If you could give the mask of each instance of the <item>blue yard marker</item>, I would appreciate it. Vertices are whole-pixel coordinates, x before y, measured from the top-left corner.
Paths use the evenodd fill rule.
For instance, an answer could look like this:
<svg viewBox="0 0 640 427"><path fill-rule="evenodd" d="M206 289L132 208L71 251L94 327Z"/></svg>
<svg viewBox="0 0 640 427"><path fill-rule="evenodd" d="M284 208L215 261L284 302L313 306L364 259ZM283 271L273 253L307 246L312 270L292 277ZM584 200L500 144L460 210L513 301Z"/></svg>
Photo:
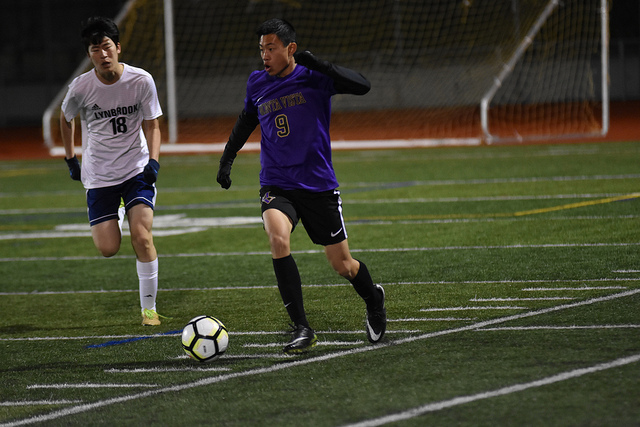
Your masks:
<svg viewBox="0 0 640 427"><path fill-rule="evenodd" d="M141 340L162 336L171 335L177 335L182 333L182 330L175 330L171 331L155 334L156 335L135 337L121 340L114 340L99 344L96 344L85 346L85 348L99 348L111 346L115 345L119 345Z"/></svg>

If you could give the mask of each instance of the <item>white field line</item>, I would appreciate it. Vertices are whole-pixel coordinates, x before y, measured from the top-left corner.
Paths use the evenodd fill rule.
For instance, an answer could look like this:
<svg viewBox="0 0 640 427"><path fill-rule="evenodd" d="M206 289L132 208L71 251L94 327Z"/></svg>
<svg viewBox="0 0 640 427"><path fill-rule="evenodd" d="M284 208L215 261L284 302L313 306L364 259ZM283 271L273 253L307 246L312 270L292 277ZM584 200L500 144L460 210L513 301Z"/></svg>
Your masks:
<svg viewBox="0 0 640 427"><path fill-rule="evenodd" d="M308 365L397 345L473 330L514 320L541 315L557 311L628 297L640 293L640 288L582 301L504 317L480 322L466 326L424 334L374 345L336 352L306 359L299 359L270 366L241 372L236 372L204 378L192 382L121 396L84 404L80 404L59 410L0 425L0 427L10 427L54 420L64 417L120 403L147 398L165 393L173 393L235 379L271 373L295 367ZM493 392L488 392L470 397L460 397L452 400L442 408L469 402L471 397L475 400L513 393L536 386L540 386L594 372L640 361L640 355L636 355L589 368L571 371L534 382L521 385L510 386ZM409 412L411 418L421 414ZM554 379L551 383L550 378Z"/></svg>
<svg viewBox="0 0 640 427"><path fill-rule="evenodd" d="M533 280L482 281L462 281L458 282L448 281L400 282L379 283L384 286L405 285L480 285L510 284L508 285L543 283L595 283L640 281L640 278L619 278L614 278L579 279ZM34 296L53 295L76 294L130 293L139 291L132 289L124 289L106 290L95 290L57 291L0 292L0 296L17 296L21 295L25 296L29 295ZM266 285L264 286L238 286L216 287L190 288L172 288L158 289L159 292L209 291L259 290L264 289L272 289L277 288L277 285ZM628 288L625 286L581 286L579 287L563 287L557 288L545 287L520 289L524 291L582 291L605 290L623 290ZM334 284L313 284L303 285L303 288L342 287L347 287L352 285L343 283L338 283Z"/></svg>
<svg viewBox="0 0 640 427"><path fill-rule="evenodd" d="M233 359L261 359L284 358L290 358L291 356L283 353L273 354L262 353L258 354L230 354L226 353L219 358L224 360ZM173 360L186 360L195 361L189 356L185 354L181 354L183 355L169 357L168 359Z"/></svg>
<svg viewBox="0 0 640 427"><path fill-rule="evenodd" d="M565 176L535 177L490 178L468 179L446 180L413 181L413 185L425 185L429 186L448 185L475 185L496 184L519 183L557 182L590 181L602 181L617 180L636 179L640 178L640 174L621 174L617 175L587 175ZM365 186L371 186L376 184L370 183L365 183ZM387 185L390 183L381 183L381 185Z"/></svg>
<svg viewBox="0 0 640 427"><path fill-rule="evenodd" d="M577 248L600 247L633 247L640 246L640 242L631 242L629 243L578 243L556 244L511 245L465 246L421 247L389 248L359 249L349 249L353 253L375 253L398 252L427 252L461 250L498 250L552 248ZM271 253L267 251L249 251L245 252L215 252L193 253L165 254L159 254L159 258L182 258L205 257L238 256L265 256ZM104 260L104 257L98 256L67 256L65 257L30 257L0 258L0 262L20 262L71 261ZM316 254L323 253L323 250L317 249L312 250L306 250L292 251L292 254ZM108 259L111 260L124 259L135 259L134 255L117 255Z"/></svg>
<svg viewBox="0 0 640 427"><path fill-rule="evenodd" d="M500 201L554 200L577 199L596 199L622 196L627 193L603 193L599 194L560 194L538 195L504 196L453 197L425 198L350 199L348 204L399 204L422 203L449 203L472 202ZM159 214L155 217L162 217L164 212L171 210L192 210L205 208L210 209L232 209L236 208L243 209L256 207L258 203L236 202L215 202L205 204L171 205L158 207ZM0 215L21 215L67 213L86 213L86 207L61 207L58 208L0 209ZM201 188L162 188L162 193L179 193L212 192L211 186ZM32 197L51 194L39 192L28 192L24 193L16 193L11 197ZM0 198L9 195L0 193Z"/></svg>
<svg viewBox="0 0 640 427"><path fill-rule="evenodd" d="M5 234L0 234L0 240L15 240L38 239L50 239L76 237L91 237L91 231L43 231L41 232L15 233ZM205 231L210 227L185 227L187 228L165 229L158 229L153 232L154 237L163 237L202 232L200 231ZM130 233L123 231L122 236L130 236Z"/></svg>
<svg viewBox="0 0 640 427"><path fill-rule="evenodd" d="M182 335L180 331L173 333L166 333L146 335L114 335L92 336L67 336L35 337L8 337L4 338L0 337L0 342L7 341L7 342L52 341L79 340L92 340L96 341L101 340L129 339L134 338L171 338ZM286 331L229 331L233 336L253 336L276 335L286 335ZM363 330L343 331L330 330L326 331L316 330L316 333L324 335L336 334L343 335L349 334L358 335L362 334ZM402 334L417 333L421 330L409 329L387 331L386 334Z"/></svg>
<svg viewBox="0 0 640 427"><path fill-rule="evenodd" d="M449 400L429 404L391 415L348 425L350 427L372 427L414 418L429 412L433 412L483 399L506 395L536 387L547 385L592 373L613 368L640 361L640 354L635 355L590 367L566 372L532 382L505 387L494 391L479 393L475 395L457 397ZM458 332L473 330L480 331L487 326L558 311L634 295L640 292L640 288L620 293L569 304L557 306L492 320L480 322L476 324L445 331L441 331L425 334L419 337L412 337L396 341L397 344L449 334L453 331Z"/></svg>
<svg viewBox="0 0 640 427"><path fill-rule="evenodd" d="M582 291L605 290L621 290L627 288L623 286L601 286L597 287L585 286L579 287L570 287L552 288L548 288L543 287L539 288L526 288L521 290L527 292L548 291ZM613 279L622 281L631 280L639 280L637 279Z"/></svg>
<svg viewBox="0 0 640 427"><path fill-rule="evenodd" d="M560 194L538 195L501 196L455 197L423 198L376 199L350 199L347 204L393 204L416 203L458 203L463 202L512 201L543 200L552 200L606 198L622 196L629 193L603 193L601 194ZM0 210L1 215L3 210Z"/></svg>
<svg viewBox="0 0 640 427"><path fill-rule="evenodd" d="M638 154L637 150L603 149L605 145L593 145L588 148L582 147L561 147L552 146L547 150L531 153L527 152L526 157L551 158L569 156L594 156L609 154L619 155L624 154L633 156ZM465 153L428 153L428 159L433 160L463 160L486 159L520 159L524 155L518 153L492 152L481 150ZM35 167L24 167L5 162L0 162L0 173L11 176L40 173L59 170L59 167L49 164L42 164ZM175 146L164 146L163 149L170 152L181 151L185 149L194 149L193 154L214 150L220 154L224 148L224 141L214 145L210 143L185 145L180 143ZM163 163L177 165L210 164L211 160L201 156L181 156L177 158L170 156L163 160ZM356 152L358 148L366 147L361 140L355 143L348 141L334 141L338 147L347 147L351 152ZM364 160L360 154L336 158L333 163L360 163ZM413 141L415 140L379 140L373 142L377 148L390 148L398 144L398 141ZM412 154L396 153L393 158L405 161L415 161L416 157ZM256 160L249 158L243 157L236 160L236 163L253 164ZM259 143L250 143L249 148L256 154L259 150ZM53 153L59 153L60 156L64 155L62 147L58 147ZM451 140L445 139L428 140L432 142ZM80 152L82 147L78 147Z"/></svg>
<svg viewBox="0 0 640 427"><path fill-rule="evenodd" d="M632 356L617 359L610 362L600 364L585 368L572 370L531 382L513 385L491 391L484 392L473 395L463 396L458 397L448 400L436 402L413 408L409 410L386 416L348 425L348 427L374 427L397 422L414 418L427 413L434 412L468 403L495 397L503 396L568 380L594 373L631 364L640 361L640 353Z"/></svg>
<svg viewBox="0 0 640 427"><path fill-rule="evenodd" d="M361 340L353 341L320 341L320 339L317 343L318 346L356 346L365 344L365 342ZM242 346L245 348L268 348L281 347L283 343L269 343L263 344L251 343L247 343Z"/></svg>
<svg viewBox="0 0 640 427"><path fill-rule="evenodd" d="M37 400L33 401L6 401L0 402L0 407L8 407L29 406L52 405L65 405L82 403L82 400Z"/></svg>
<svg viewBox="0 0 640 427"><path fill-rule="evenodd" d="M150 335L116 335L94 336L70 336L48 337L26 337L4 338L0 338L0 342L3 341L54 341L77 340L93 340L116 339L145 338L153 338L174 337L181 334L176 333L174 334Z"/></svg>
<svg viewBox="0 0 640 427"><path fill-rule="evenodd" d="M376 140L332 141L331 146L332 150L360 150L383 149L397 149L439 147L479 146L482 142L480 138L443 138L437 139L398 139ZM163 144L161 147L161 153L168 154L205 154L220 153L224 150L225 144L223 141L218 143L195 143ZM260 151L260 145L256 142L247 142L242 149L246 152L256 152ZM50 155L56 157L64 156L65 152L63 147L57 146L49 149ZM76 152L81 155L82 151L81 147L77 147Z"/></svg>
<svg viewBox="0 0 640 427"><path fill-rule="evenodd" d="M526 154L526 158L537 157L544 158L586 156L597 156L613 154L634 156L638 154L637 150L611 148L605 144L593 144L588 146L570 146L566 145L552 146L545 150L540 151L523 153L511 152L497 152L481 150L475 150L462 153L454 153L444 152L434 153L428 152L428 159L433 160L522 159ZM8 162L0 162L0 173L42 173L42 171L56 171L60 168L51 164L41 164L36 167L24 167ZM210 164L211 160L201 156L183 156L177 157L169 156L163 160L164 163L176 165ZM200 144L190 145L176 144L176 147L164 146L164 150L177 151L186 148L198 148L193 153L201 153L200 149L214 149L221 153L224 148L224 141L215 145L210 144L204 146ZM344 156L334 159L334 163L360 163L364 160L362 155L357 154L349 156ZM411 152L394 153L394 159L405 161L416 161L416 156ZM348 147L352 151L362 147L362 141L355 142L345 141L335 141L341 147ZM374 143L390 149L398 141L414 141L412 140L378 140ZM249 158L242 157L237 159L235 163L253 164L256 160ZM259 150L259 144L253 143L248 147L256 154ZM435 139L427 141L447 141L447 139L440 140ZM387 141L394 141L389 145L385 147ZM363 153L367 150L356 150ZM60 155L65 155L61 150Z"/></svg>
<svg viewBox="0 0 640 427"><path fill-rule="evenodd" d="M545 301L568 300L574 300L576 297L541 297L537 298L473 298L468 301L475 302L502 302L523 301Z"/></svg>
<svg viewBox="0 0 640 427"><path fill-rule="evenodd" d="M61 384L38 384L30 385L25 388L30 389L76 389L87 388L91 389L106 388L153 388L158 387L158 384L142 384L138 383L134 384L122 384L110 383L106 384L84 383L72 384L65 383Z"/></svg>
<svg viewBox="0 0 640 427"><path fill-rule="evenodd" d="M523 284L546 283L584 283L599 282L636 281L640 280L640 278L621 278L615 277L612 278L578 279L550 279L510 280L482 281L436 281L414 282L408 282L386 283L389 285L454 285L480 285L485 284L489 285L502 284L508 284L512 285ZM577 290L604 290L617 289L622 290L628 288L625 286L612 286L590 287L581 286L583 287L572 287L566 289ZM546 288L528 288L522 290L543 290ZM557 290L561 288L549 288L546 290Z"/></svg>
<svg viewBox="0 0 640 427"><path fill-rule="evenodd" d="M516 327L504 327L488 328L478 329L479 332L486 331L502 331L509 330L518 331L541 330L585 330L608 329L629 329L640 328L640 324L622 324L620 325L583 325L561 326L538 326Z"/></svg>
<svg viewBox="0 0 640 427"><path fill-rule="evenodd" d="M468 306L464 307L456 307L434 308L425 308L418 310L421 312L431 312L454 311L462 311L485 310L520 310L527 309L527 307L513 306Z"/></svg>
<svg viewBox="0 0 640 427"><path fill-rule="evenodd" d="M630 296L640 293L640 288L595 298L541 309L494 319L483 321L470 325L447 330L438 331L412 337L405 338L394 341L394 344L401 344L418 340L436 337L453 333L474 330L497 324L545 314L572 308L584 306Z"/></svg>
<svg viewBox="0 0 640 427"><path fill-rule="evenodd" d="M447 217L422 219L382 218L374 220L359 218L347 220L348 224L355 226L362 224L369 226L395 224L408 225L431 224L483 223L492 222L539 221L539 217L498 217L464 218ZM59 230L55 229L30 232L21 232L0 234L0 240L15 240L46 239L67 238L71 237L84 238L92 236L89 230ZM154 237L163 237L202 232L217 227L234 228L232 227L243 228L261 225L261 219L257 217L244 223L236 222L229 225L218 224L214 225L190 226L185 227L169 226L165 228L155 227L154 232ZM637 219L640 215L618 215L614 216L560 216L542 219L545 221L570 221L585 220L589 221L606 220ZM130 236L129 232L125 229L122 236ZM208 220L208 218L202 218L199 220Z"/></svg>
<svg viewBox="0 0 640 427"><path fill-rule="evenodd" d="M470 321L478 319L476 318L463 318L447 317L445 318L411 318L391 319L387 319L387 322L391 323L398 322L419 322L452 321Z"/></svg>
<svg viewBox="0 0 640 427"><path fill-rule="evenodd" d="M406 182L408 184L418 186L478 185L491 184L524 183L551 182L597 181L623 180L640 178L640 174L613 174L609 175L585 175L563 176L535 177L488 178L445 180L418 180ZM32 197L33 195L68 194L77 194L77 192L62 191L42 192L40 191L23 193L17 192L1 192L0 197L10 197L23 196ZM342 182L341 188L358 187L387 186L395 183L383 182ZM189 190L187 189L178 188L178 189L167 187L166 191L175 192L184 192ZM202 187L207 191L211 191L215 188L213 187ZM230 191L237 191L239 187L233 186ZM160 193L166 189L159 189ZM254 185L249 188L256 188Z"/></svg>
<svg viewBox="0 0 640 427"><path fill-rule="evenodd" d="M284 353L270 353L248 354L249 353L241 354L230 354L226 353L220 358L225 360L232 359L271 359L275 358L280 359L290 359L295 356L288 355ZM184 354L176 357L172 357L169 359L181 360L188 359L192 359L188 355Z"/></svg>
<svg viewBox="0 0 640 427"><path fill-rule="evenodd" d="M180 368L146 368L124 369L105 369L104 372L107 373L117 374L122 373L128 374L145 373L153 373L176 372L226 372L232 369L225 367L210 367L206 368L202 367L182 367Z"/></svg>

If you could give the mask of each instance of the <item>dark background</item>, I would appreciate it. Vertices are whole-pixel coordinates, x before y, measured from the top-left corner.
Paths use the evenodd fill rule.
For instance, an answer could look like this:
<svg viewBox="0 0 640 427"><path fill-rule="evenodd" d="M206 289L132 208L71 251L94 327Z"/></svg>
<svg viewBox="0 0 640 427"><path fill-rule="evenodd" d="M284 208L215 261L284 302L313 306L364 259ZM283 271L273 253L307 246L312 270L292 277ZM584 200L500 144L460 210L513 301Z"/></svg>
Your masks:
<svg viewBox="0 0 640 427"><path fill-rule="evenodd" d="M0 86L0 128L32 126L40 126L43 111L68 80L85 55L79 40L80 23L89 16L102 15L114 18L125 4L127 0L3 0L0 18ZM636 0L612 0L610 13L611 101L640 100L640 2Z"/></svg>

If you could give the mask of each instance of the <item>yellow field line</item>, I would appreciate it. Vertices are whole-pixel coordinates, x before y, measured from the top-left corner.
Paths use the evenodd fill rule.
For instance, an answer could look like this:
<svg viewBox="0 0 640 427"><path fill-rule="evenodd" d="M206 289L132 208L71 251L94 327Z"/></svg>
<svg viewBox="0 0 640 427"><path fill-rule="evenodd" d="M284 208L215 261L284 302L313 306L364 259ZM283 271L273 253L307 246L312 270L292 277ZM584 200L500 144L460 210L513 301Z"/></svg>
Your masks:
<svg viewBox="0 0 640 427"><path fill-rule="evenodd" d="M24 176L42 174L51 172L50 170L42 168L33 168L29 169L24 169L8 170L0 171L0 177L5 178L17 177Z"/></svg>
<svg viewBox="0 0 640 427"><path fill-rule="evenodd" d="M379 221L390 220L421 220L471 219L488 218L501 218L516 217L539 214L556 211L572 209L595 205L602 204L631 199L640 198L640 193L633 193L624 195L582 202L573 203L550 207L523 211L502 213L472 214L425 215L390 216L370 217L361 217L349 218L347 219L353 221L362 220Z"/></svg>
<svg viewBox="0 0 640 427"><path fill-rule="evenodd" d="M541 213L545 213L555 211L572 209L600 204L604 204L624 200L638 198L640 197L640 193L631 193L631 194L588 201L568 204L546 208L537 209L525 211L516 212L512 215L519 216L532 215Z"/></svg>

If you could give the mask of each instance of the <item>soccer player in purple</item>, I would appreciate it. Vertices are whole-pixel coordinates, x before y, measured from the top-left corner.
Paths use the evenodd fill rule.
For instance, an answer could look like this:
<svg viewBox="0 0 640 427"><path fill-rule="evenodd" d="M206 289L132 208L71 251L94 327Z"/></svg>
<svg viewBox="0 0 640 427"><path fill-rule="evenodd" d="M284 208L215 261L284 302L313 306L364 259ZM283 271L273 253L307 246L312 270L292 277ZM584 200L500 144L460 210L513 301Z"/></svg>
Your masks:
<svg viewBox="0 0 640 427"><path fill-rule="evenodd" d="M238 118L220 161L217 181L225 190L231 186L230 172L234 159L258 124L261 129L261 155L260 190L263 224L269 240L274 270L282 300L294 327L291 340L283 347L286 354L304 353L317 344L317 337L307 319L303 303L301 280L296 263L291 254L290 237L298 222L302 221L309 236L314 243L324 246L326 257L335 271L348 280L366 303L366 330L369 341L373 343L381 341L386 329L385 291L381 286L374 283L364 263L352 258L348 246L338 182L332 164L330 134L331 97L337 93L363 95L370 90L370 82L358 72L316 58L309 51L297 52L296 35L293 26L280 18L265 21L258 29L259 45L264 69L252 73L248 79L244 109Z"/></svg>

